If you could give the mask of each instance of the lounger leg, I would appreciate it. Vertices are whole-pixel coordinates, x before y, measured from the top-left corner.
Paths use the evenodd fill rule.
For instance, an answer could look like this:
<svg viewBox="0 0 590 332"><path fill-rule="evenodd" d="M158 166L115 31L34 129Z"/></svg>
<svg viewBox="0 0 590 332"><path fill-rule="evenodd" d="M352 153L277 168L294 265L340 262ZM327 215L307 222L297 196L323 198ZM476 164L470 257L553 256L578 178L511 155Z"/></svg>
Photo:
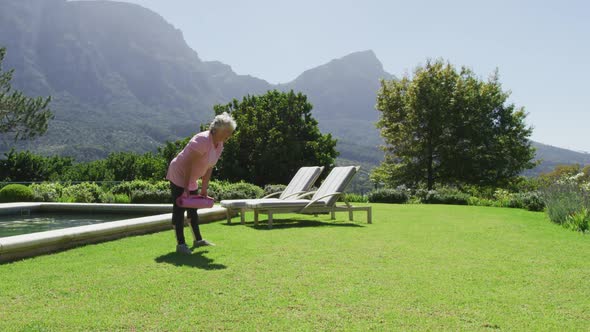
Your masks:
<svg viewBox="0 0 590 332"><path fill-rule="evenodd" d="M241 224L245 224L245 210L243 207L240 212L240 218Z"/></svg>
<svg viewBox="0 0 590 332"><path fill-rule="evenodd" d="M254 210L254 223L256 227L258 224L259 219L259 215L258 210Z"/></svg>
<svg viewBox="0 0 590 332"><path fill-rule="evenodd" d="M335 220L336 219L335 214L335 210L333 209L331 209L331 220Z"/></svg>
<svg viewBox="0 0 590 332"><path fill-rule="evenodd" d="M353 221L353 211L351 210L349 210L349 221Z"/></svg>
<svg viewBox="0 0 590 332"><path fill-rule="evenodd" d="M268 214L268 228L272 228L273 221L273 217L272 212L269 211Z"/></svg>
<svg viewBox="0 0 590 332"><path fill-rule="evenodd" d="M231 224L231 212L229 208L226 208L227 223L230 224Z"/></svg>
<svg viewBox="0 0 590 332"><path fill-rule="evenodd" d="M372 207L369 207L367 211L367 216L368 224L372 224Z"/></svg>

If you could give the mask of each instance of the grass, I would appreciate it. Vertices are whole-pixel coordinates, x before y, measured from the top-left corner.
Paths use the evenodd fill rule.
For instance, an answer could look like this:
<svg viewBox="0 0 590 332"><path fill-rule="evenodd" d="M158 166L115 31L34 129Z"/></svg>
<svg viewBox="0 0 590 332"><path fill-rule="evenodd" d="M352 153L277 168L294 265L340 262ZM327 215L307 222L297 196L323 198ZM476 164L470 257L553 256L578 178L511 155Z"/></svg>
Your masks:
<svg viewBox="0 0 590 332"><path fill-rule="evenodd" d="M204 236L219 246L195 249L193 255L185 257L175 255L173 232L169 231L83 247L51 255L0 265L0 331L124 330L244 330L248 331L323 330L585 330L589 327L590 297L590 238L551 223L542 213L513 209L464 206L374 204L374 224L368 226L360 213L357 222L347 222L343 213L335 223L326 216L280 215L274 229L217 222L201 226Z"/></svg>

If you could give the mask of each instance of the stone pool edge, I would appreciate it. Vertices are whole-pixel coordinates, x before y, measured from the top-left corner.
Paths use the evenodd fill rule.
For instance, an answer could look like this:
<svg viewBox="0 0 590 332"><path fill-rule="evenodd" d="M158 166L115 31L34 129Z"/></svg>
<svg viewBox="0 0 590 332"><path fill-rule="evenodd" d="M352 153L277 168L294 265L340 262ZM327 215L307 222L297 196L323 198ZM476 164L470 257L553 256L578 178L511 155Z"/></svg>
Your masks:
<svg viewBox="0 0 590 332"><path fill-rule="evenodd" d="M6 237L0 238L0 263L67 249L83 245L108 241L128 236L152 233L171 229L171 204L110 204L88 203L2 203L0 207L0 214L16 214L42 211L47 212L72 212L76 211L83 212L137 212L160 213L156 215L136 218L125 219L97 224L73 227L55 230ZM226 209L217 205L212 208L198 210L200 223L204 223L219 220L226 219Z"/></svg>

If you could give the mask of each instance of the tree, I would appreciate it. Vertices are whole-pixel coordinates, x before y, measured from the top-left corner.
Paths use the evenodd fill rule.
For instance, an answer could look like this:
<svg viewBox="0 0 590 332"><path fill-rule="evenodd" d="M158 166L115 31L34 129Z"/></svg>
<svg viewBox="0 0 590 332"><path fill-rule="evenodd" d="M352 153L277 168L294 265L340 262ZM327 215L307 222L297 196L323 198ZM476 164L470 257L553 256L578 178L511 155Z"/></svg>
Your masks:
<svg viewBox="0 0 590 332"><path fill-rule="evenodd" d="M5 48L0 48L0 134L14 135L14 140L23 139L29 139L45 133L47 129L48 121L54 117L48 107L51 97L45 99L41 97L36 98L32 98L25 96L19 91L12 91L10 84L14 70L2 72L2 62L4 58L6 50Z"/></svg>
<svg viewBox="0 0 590 332"><path fill-rule="evenodd" d="M214 109L216 114L220 114L225 111L231 114L237 122L238 127L232 138L226 143L222 156L217 165L217 171L220 178L232 181L244 180L257 185L287 183L300 167L314 165L330 167L337 155L335 148L336 140L332 138L331 134L321 134L318 127L318 123L311 115L312 106L305 95L291 91L287 93L274 90L260 96L245 96L241 102L235 99L226 105L216 105Z"/></svg>
<svg viewBox="0 0 590 332"><path fill-rule="evenodd" d="M486 81L479 80L471 70L464 67L458 72L451 64L438 60L433 62L429 60L424 67L417 67L412 78L407 75L400 80L382 81L378 95L376 108L382 113L377 126L385 140L385 160L372 174L373 180L390 185L408 184L413 185L424 184L431 190L435 184L468 184L501 186L517 176L522 170L533 167L534 150L529 139L533 130L524 123L526 115L523 109L507 103L510 92L502 91L497 71Z"/></svg>

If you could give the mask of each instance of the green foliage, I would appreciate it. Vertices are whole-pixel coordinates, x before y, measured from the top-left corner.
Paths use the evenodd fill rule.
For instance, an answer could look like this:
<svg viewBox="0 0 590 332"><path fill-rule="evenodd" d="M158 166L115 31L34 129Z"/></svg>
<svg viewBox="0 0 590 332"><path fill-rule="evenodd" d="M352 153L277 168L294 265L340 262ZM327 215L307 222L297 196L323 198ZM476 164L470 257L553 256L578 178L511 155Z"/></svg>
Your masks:
<svg viewBox="0 0 590 332"><path fill-rule="evenodd" d="M557 165L551 172L540 174L539 179L540 185L545 187L549 186L554 183L561 181L564 179L571 178L570 182L574 182L578 184L586 183L590 182L590 165L583 168L578 164L571 165Z"/></svg>
<svg viewBox="0 0 590 332"><path fill-rule="evenodd" d="M156 204L171 203L172 199L171 196L171 192L168 190L163 190L155 189L151 190L145 189L143 190L136 190L132 191L130 198L132 203L149 204Z"/></svg>
<svg viewBox="0 0 590 332"><path fill-rule="evenodd" d="M21 139L29 139L43 134L46 132L49 120L54 118L48 107L51 98L31 98L24 95L18 91L13 91L10 84L12 78L13 70L5 71L2 70L2 62L5 56L6 48L0 48L0 134L9 134L14 136L15 141Z"/></svg>
<svg viewBox="0 0 590 332"><path fill-rule="evenodd" d="M221 187L220 191L216 193L218 197L212 196L217 200L232 199L245 199L260 198L264 196L264 191L261 187L251 184L244 182L237 183L227 183Z"/></svg>
<svg viewBox="0 0 590 332"><path fill-rule="evenodd" d="M428 204L444 204L463 205L467 205L469 201L470 195L463 192L456 188L452 187L441 187L434 190L429 190L426 194L422 202Z"/></svg>
<svg viewBox="0 0 590 332"><path fill-rule="evenodd" d="M413 79L406 75L401 80L383 81L377 99L377 109L382 113L378 126L387 144L385 160L373 173L373 180L392 186L406 183L413 186L424 182L429 190L437 184L455 184L459 183L498 186L506 183L517 176L522 170L533 167L534 150L528 138L533 131L524 122L526 115L522 108L518 109L512 104L505 104L510 93L502 91L497 72L486 82L479 80L472 71L464 67L459 72L451 65L440 60L433 62L429 60L424 67L419 67L415 70Z"/></svg>
<svg viewBox="0 0 590 332"><path fill-rule="evenodd" d="M99 195L98 202L103 203L115 203L115 195L110 192L101 192Z"/></svg>
<svg viewBox="0 0 590 332"><path fill-rule="evenodd" d="M28 187L24 185L20 184L10 184L0 189L0 202L28 202L33 201L34 197L33 191Z"/></svg>
<svg viewBox="0 0 590 332"><path fill-rule="evenodd" d="M288 186L281 184L267 184L264 188L264 196L266 196L274 193L283 192L286 188Z"/></svg>
<svg viewBox="0 0 590 332"><path fill-rule="evenodd" d="M545 207L545 204L540 193L536 191L531 191L533 192L529 192L519 193L515 194L515 199L521 202L520 205L521 207L530 211L543 211Z"/></svg>
<svg viewBox="0 0 590 332"><path fill-rule="evenodd" d="M34 200L44 202L58 202L60 197L62 196L63 189L63 185L59 183L49 182L44 182L42 183L34 183L29 186L33 192Z"/></svg>
<svg viewBox="0 0 590 332"><path fill-rule="evenodd" d="M353 193L345 193L345 194L339 197L339 201L346 201L352 203L367 203L369 202L368 195L364 195Z"/></svg>
<svg viewBox="0 0 590 332"><path fill-rule="evenodd" d="M129 196L125 194L115 194L114 197L114 203L125 204L131 203L131 200Z"/></svg>
<svg viewBox="0 0 590 332"><path fill-rule="evenodd" d="M409 196L406 190L400 189L380 188L382 189L376 189L372 191L368 194L368 201L372 203L405 203L409 200Z"/></svg>
<svg viewBox="0 0 590 332"><path fill-rule="evenodd" d="M106 160L106 167L112 171L114 176L114 180L119 181L128 181L138 179L162 179L166 176L167 164L164 159L157 155L150 153L139 155L135 153L127 152L110 153Z"/></svg>
<svg viewBox="0 0 590 332"><path fill-rule="evenodd" d="M590 208L590 196L587 191L581 188L577 184L569 182L556 182L542 191L542 196L546 206L546 210L547 214L552 221L558 224L564 224L568 216L573 215L583 208Z"/></svg>
<svg viewBox="0 0 590 332"><path fill-rule="evenodd" d="M226 143L222 156L217 165L219 178L234 182L242 180L259 185L271 183L287 183L298 168L307 165L325 166L327 168L332 165L337 154L335 148L336 142L330 134L321 134L318 128L318 124L311 114L312 105L308 102L306 96L300 93L296 94L292 91L286 93L273 90L261 96L245 96L241 102L235 99L227 105L218 105L214 106L216 115L226 111L233 116L238 125L237 129L232 138Z"/></svg>
<svg viewBox="0 0 590 332"><path fill-rule="evenodd" d="M73 159L69 157L58 157L60 156L46 157L36 155L28 151L16 152L13 148L10 151L4 154L4 159L0 160L0 180L5 181L47 181L59 179L64 172L72 165Z"/></svg>
<svg viewBox="0 0 590 332"><path fill-rule="evenodd" d="M62 200L67 202L71 201L81 203L89 203L100 202L100 197L103 192L101 188L95 183L84 182L79 184L68 186L63 189L62 196Z"/></svg>
<svg viewBox="0 0 590 332"><path fill-rule="evenodd" d="M125 194L130 197L133 191L144 190L154 190L156 189L155 185L148 181L144 180L134 180L132 181L126 181L114 186L110 191L114 194ZM160 189L162 188L157 188Z"/></svg>
<svg viewBox="0 0 590 332"><path fill-rule="evenodd" d="M588 208L583 208L579 211L575 212L572 214L567 216L564 225L567 228L584 233L584 232L588 232L590 223L590 214Z"/></svg>

